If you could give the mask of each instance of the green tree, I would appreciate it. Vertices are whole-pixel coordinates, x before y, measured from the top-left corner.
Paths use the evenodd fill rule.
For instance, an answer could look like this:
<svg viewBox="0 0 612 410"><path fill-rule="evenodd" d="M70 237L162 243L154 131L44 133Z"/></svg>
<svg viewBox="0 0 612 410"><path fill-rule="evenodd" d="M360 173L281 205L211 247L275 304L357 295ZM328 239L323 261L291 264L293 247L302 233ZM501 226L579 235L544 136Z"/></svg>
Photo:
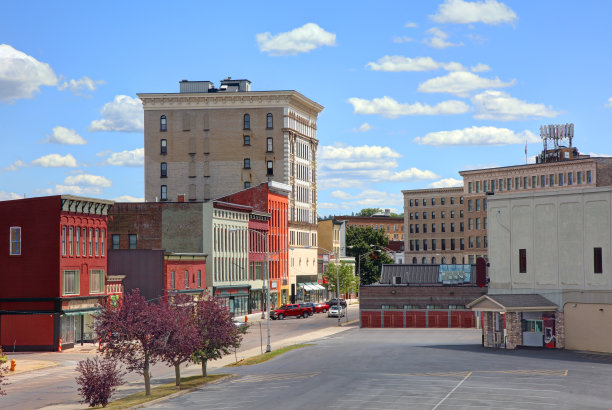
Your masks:
<svg viewBox="0 0 612 410"><path fill-rule="evenodd" d="M375 230L370 227L360 227L348 226L346 232L347 255L356 257L356 266L359 267L362 286L377 282L380 278L381 269L383 264L392 264L394 260L382 251L388 244L388 239L385 235L384 230Z"/></svg>
<svg viewBox="0 0 612 410"><path fill-rule="evenodd" d="M356 216L369 217L378 212L380 212L383 210L379 208L364 208L356 214Z"/></svg>
<svg viewBox="0 0 612 410"><path fill-rule="evenodd" d="M338 279L341 296L354 293L357 291L358 283L352 264L341 261L338 267ZM328 264L324 274L324 278L328 283L328 288L331 295L336 296L336 266L333 262Z"/></svg>

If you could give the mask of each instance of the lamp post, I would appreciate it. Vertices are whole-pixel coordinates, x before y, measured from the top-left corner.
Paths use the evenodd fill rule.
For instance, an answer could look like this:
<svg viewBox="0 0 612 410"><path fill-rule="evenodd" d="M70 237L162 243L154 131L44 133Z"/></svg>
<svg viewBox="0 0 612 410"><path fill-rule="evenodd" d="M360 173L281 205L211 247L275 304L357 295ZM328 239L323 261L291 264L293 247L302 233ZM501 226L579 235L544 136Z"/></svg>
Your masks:
<svg viewBox="0 0 612 410"><path fill-rule="evenodd" d="M266 278L265 282L266 292L266 301L267 329L267 340L266 353L271 352L271 348L270 313L270 303L269 268L270 263L269 254L269 232L263 233L251 228L230 228L228 232L243 231L250 231L255 233L261 236L265 240L266 246ZM262 316L265 317L262 312ZM249 251L247 248L247 252Z"/></svg>

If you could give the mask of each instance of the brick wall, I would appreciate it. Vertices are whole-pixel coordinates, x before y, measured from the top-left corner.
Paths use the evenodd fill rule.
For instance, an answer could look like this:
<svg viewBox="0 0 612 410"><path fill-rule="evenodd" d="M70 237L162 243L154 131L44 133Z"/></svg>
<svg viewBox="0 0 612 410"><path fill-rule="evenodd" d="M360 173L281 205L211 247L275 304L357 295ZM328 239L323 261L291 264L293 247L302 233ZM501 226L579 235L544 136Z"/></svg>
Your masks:
<svg viewBox="0 0 612 410"><path fill-rule="evenodd" d="M514 349L518 346L522 344L522 327L521 312L506 312L506 349Z"/></svg>
<svg viewBox="0 0 612 410"><path fill-rule="evenodd" d="M483 325L484 347L495 347L494 340L495 342L494 318L494 312L482 312L483 321Z"/></svg>
<svg viewBox="0 0 612 410"><path fill-rule="evenodd" d="M444 286L440 285L422 286L394 285L371 285L371 286L360 286L360 307L363 309L381 309L382 305L387 305L401 309L406 305L410 305L417 308L425 308L429 305L441 306L442 309L447 309L449 305L460 305L465 306L470 302L487 293L487 287L482 288L475 286Z"/></svg>
<svg viewBox="0 0 612 410"><path fill-rule="evenodd" d="M559 349L565 349L565 321L563 312L555 312L555 336L556 342L555 347Z"/></svg>

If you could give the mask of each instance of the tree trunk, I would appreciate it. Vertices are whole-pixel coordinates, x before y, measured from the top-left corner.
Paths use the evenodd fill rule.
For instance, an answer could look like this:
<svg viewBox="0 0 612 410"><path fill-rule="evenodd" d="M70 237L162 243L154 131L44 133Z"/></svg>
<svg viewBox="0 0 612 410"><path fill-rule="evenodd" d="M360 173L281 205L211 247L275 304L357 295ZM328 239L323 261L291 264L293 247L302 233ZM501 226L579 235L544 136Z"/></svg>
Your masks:
<svg viewBox="0 0 612 410"><path fill-rule="evenodd" d="M180 385L181 380L180 371L180 363L178 363L174 365L175 369L176 386L179 387Z"/></svg>
<svg viewBox="0 0 612 410"><path fill-rule="evenodd" d="M203 377L206 377L207 375L207 361L208 360L204 359L202 361L202 373Z"/></svg>
<svg viewBox="0 0 612 410"><path fill-rule="evenodd" d="M145 394L146 396L150 396L151 392L150 380L149 363L149 358L148 354L145 353L144 362L144 372L145 390Z"/></svg>

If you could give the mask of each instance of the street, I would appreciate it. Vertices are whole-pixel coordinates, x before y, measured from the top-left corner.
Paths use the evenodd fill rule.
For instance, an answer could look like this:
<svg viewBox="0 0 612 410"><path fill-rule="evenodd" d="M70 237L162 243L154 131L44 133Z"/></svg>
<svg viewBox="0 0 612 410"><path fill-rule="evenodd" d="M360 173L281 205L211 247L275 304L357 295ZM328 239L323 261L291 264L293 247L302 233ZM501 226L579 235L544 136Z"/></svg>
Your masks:
<svg viewBox="0 0 612 410"><path fill-rule="evenodd" d="M7 396L0 396L0 408L30 409L51 406L65 408L70 405L78 407L78 395L75 380L77 374L74 369L79 361L96 355L94 345L90 345L86 352L76 352L77 349L68 349L61 353L56 352L7 354L16 360L19 367L19 361L24 359L56 362L57 366L8 376L8 384L5 388ZM327 318L327 314L320 313L305 319L288 318L283 320L270 321L272 350L281 347L283 342L296 337L304 337L309 334L330 327L337 327L337 318ZM220 361L208 363L208 372L218 372L221 367L236 357L240 360L245 357L244 352L250 351L250 355L259 354L261 349L265 352L267 340L266 322L253 322L236 353L228 356ZM121 397L144 390L143 377L135 373L130 373L125 376L127 383L119 388L114 398ZM167 383L174 381L174 370L162 363L152 367L152 385ZM201 366L192 364L182 368L182 376L201 374ZM349 306L348 320L358 319L358 305ZM341 322L347 321L346 316ZM221 372L227 372L226 368Z"/></svg>

